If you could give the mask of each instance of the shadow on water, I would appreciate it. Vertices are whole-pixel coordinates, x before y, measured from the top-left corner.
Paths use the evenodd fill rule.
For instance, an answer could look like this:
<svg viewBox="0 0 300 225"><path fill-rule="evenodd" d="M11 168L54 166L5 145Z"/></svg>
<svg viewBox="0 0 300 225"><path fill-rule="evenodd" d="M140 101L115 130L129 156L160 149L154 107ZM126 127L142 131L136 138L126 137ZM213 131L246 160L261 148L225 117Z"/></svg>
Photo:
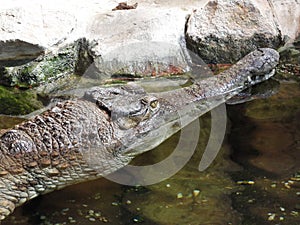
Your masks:
<svg viewBox="0 0 300 225"><path fill-rule="evenodd" d="M195 154L186 166L174 176L160 183L145 187L130 187L121 185L102 179L75 185L66 188L37 198L16 209L14 213L2 223L6 225L13 224L97 224L128 225L133 224L156 225L252 225L277 224L300 225L300 212L300 163L300 134L300 93L299 84L293 83L283 83L280 87L279 93L267 99L258 100L245 104L232 106L228 108L231 125L228 137L213 164L205 172L198 172L198 166L209 136L210 124L210 118L209 113L200 118L201 124L200 140ZM173 149L180 135L176 134L152 151L138 157L134 163L139 164L146 164L164 159Z"/></svg>
<svg viewBox="0 0 300 225"><path fill-rule="evenodd" d="M252 185L245 185L243 191L232 194L233 205L238 211L244 215L244 219L243 224L252 225L276 224L299 225L300 221L300 154L300 89L298 83L282 83L280 87L279 93L268 99L263 99L230 108L229 114L233 124L231 129L230 140L233 150L232 159L240 164L244 168L241 170L232 174L234 181L249 180L256 182Z"/></svg>

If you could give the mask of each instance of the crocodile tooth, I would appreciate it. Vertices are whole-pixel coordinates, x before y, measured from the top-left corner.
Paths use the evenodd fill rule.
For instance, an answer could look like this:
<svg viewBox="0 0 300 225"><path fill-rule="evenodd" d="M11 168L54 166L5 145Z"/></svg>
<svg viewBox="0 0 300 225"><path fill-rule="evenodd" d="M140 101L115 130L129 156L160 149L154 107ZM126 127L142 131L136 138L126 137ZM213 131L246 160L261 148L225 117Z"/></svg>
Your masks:
<svg viewBox="0 0 300 225"><path fill-rule="evenodd" d="M252 81L251 77L249 75L247 78L249 83L253 82Z"/></svg>

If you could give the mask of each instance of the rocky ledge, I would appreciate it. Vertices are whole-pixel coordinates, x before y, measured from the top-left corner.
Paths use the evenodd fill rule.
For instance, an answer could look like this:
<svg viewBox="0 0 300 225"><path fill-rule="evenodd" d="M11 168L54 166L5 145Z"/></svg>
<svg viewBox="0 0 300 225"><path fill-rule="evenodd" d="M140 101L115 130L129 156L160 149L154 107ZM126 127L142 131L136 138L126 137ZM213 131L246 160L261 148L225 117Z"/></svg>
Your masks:
<svg viewBox="0 0 300 225"><path fill-rule="evenodd" d="M7 86L20 86L27 87L34 86L73 74L84 75L89 74L102 76L111 74L141 76L153 76L175 74L180 74L191 70L192 61L188 49L196 53L207 63L233 63L244 55L258 47L277 47L291 43L299 36L300 4L298 0L244 0L240 1L236 0L229 1L223 0L194 0L182 1L160 0L155 1L145 0L130 1L123 3L113 0L103 2L94 0L65 2L55 0L45 3L37 0L25 1L18 0L5 3L0 5L0 83Z"/></svg>

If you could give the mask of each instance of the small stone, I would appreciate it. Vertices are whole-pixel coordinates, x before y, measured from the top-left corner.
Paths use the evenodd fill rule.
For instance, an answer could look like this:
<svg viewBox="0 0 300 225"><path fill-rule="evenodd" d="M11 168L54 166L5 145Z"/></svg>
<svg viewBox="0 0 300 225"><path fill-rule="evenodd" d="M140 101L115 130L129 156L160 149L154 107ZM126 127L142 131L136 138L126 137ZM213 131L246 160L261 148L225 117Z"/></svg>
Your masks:
<svg viewBox="0 0 300 225"><path fill-rule="evenodd" d="M277 184L271 184L272 189L273 188L276 188L277 186Z"/></svg>
<svg viewBox="0 0 300 225"><path fill-rule="evenodd" d="M138 215L133 218L133 222L137 223L141 223L145 220L140 216Z"/></svg>
<svg viewBox="0 0 300 225"><path fill-rule="evenodd" d="M178 193L177 196L178 200L179 199L183 198L183 194L182 193Z"/></svg>
<svg viewBox="0 0 300 225"><path fill-rule="evenodd" d="M166 184L166 187L169 188L172 186L170 184Z"/></svg>
<svg viewBox="0 0 300 225"><path fill-rule="evenodd" d="M242 185L254 185L255 183L256 182L249 180L251 181L237 181L237 184Z"/></svg>
<svg viewBox="0 0 300 225"><path fill-rule="evenodd" d="M100 194L96 194L94 198L95 200L99 200L101 197L101 195Z"/></svg>
<svg viewBox="0 0 300 225"><path fill-rule="evenodd" d="M45 220L46 218L46 216L42 215L40 216L40 220Z"/></svg>
<svg viewBox="0 0 300 225"><path fill-rule="evenodd" d="M276 215L275 213L271 213L268 218L268 221L273 221L275 219Z"/></svg>
<svg viewBox="0 0 300 225"><path fill-rule="evenodd" d="M100 220L101 221L105 223L109 222L107 221L109 220L105 217L101 217Z"/></svg>
<svg viewBox="0 0 300 225"><path fill-rule="evenodd" d="M284 219L284 217L280 216L279 219L281 221L285 220Z"/></svg>
<svg viewBox="0 0 300 225"><path fill-rule="evenodd" d="M89 221L94 222L96 221L96 219L92 217L91 218L90 216Z"/></svg>
<svg viewBox="0 0 300 225"><path fill-rule="evenodd" d="M196 189L194 190L193 191L193 196L196 197L200 194L200 190Z"/></svg>
<svg viewBox="0 0 300 225"><path fill-rule="evenodd" d="M94 210L90 210L87 212L91 215L95 214L94 213Z"/></svg>
<svg viewBox="0 0 300 225"><path fill-rule="evenodd" d="M118 206L118 203L116 202L112 202L112 206Z"/></svg>
<svg viewBox="0 0 300 225"><path fill-rule="evenodd" d="M300 215L299 214L297 211L291 211L290 215L295 216L295 217Z"/></svg>
<svg viewBox="0 0 300 225"><path fill-rule="evenodd" d="M281 207L280 206L280 211L284 212L285 210L285 208Z"/></svg>
<svg viewBox="0 0 300 225"><path fill-rule="evenodd" d="M128 205L132 203L129 199L128 201L127 199L126 204L128 204Z"/></svg>
<svg viewBox="0 0 300 225"><path fill-rule="evenodd" d="M289 183L287 182L285 182L284 185L287 189L290 189L291 188Z"/></svg>

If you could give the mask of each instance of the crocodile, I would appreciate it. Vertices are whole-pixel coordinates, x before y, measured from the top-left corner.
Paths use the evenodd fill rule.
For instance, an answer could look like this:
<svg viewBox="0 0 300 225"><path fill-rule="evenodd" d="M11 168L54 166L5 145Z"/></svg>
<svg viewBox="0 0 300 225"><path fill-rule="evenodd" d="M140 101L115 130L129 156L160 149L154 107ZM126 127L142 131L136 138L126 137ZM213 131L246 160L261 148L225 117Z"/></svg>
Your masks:
<svg viewBox="0 0 300 225"><path fill-rule="evenodd" d="M273 75L280 56L277 51L267 48L261 48L250 53L226 71L203 80L196 81L189 86L174 90L158 93L147 93L143 88L136 85L130 85L103 87L94 87L86 91L83 97L56 103L53 107L14 127L1 133L0 140L0 220L4 219L13 212L16 207L39 195L47 193L73 184L98 178L111 173L128 164L137 155L152 149L194 119L229 99L246 88L268 79Z"/></svg>

